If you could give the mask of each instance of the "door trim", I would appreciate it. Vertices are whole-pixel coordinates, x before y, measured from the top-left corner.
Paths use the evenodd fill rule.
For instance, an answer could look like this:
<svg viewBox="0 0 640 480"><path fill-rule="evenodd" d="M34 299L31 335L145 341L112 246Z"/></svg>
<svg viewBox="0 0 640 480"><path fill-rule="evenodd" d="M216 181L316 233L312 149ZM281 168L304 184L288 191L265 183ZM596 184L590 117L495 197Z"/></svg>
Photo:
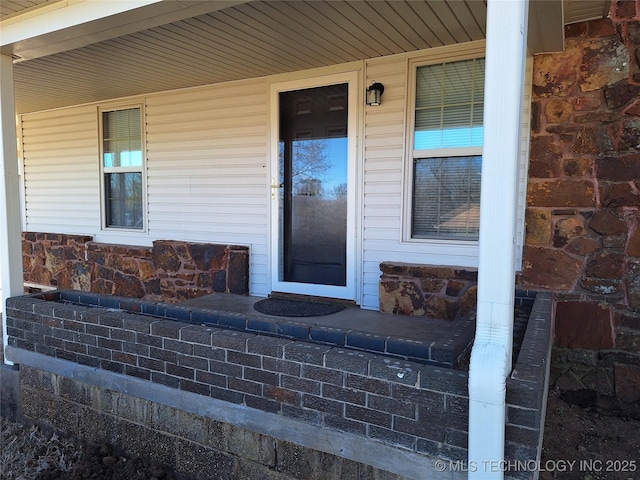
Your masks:
<svg viewBox="0 0 640 480"><path fill-rule="evenodd" d="M356 300L356 262L358 258L356 237L357 225L356 217L357 163L357 133L359 71L347 72L274 83L270 86L270 160L268 177L270 224L270 273L271 291L350 300ZM291 91L337 84L348 83L348 113L347 128L348 132L347 189L347 226L346 245L347 251L346 274L346 286L341 286L287 282L279 280L279 196L271 197L271 180L279 178L279 157L278 153L279 133L279 92Z"/></svg>

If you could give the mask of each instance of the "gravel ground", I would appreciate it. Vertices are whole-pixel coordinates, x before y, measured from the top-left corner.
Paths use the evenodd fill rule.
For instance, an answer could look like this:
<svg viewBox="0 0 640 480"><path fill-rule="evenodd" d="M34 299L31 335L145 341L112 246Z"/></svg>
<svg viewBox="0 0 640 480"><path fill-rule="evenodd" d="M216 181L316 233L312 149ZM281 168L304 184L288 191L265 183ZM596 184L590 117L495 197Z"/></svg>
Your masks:
<svg viewBox="0 0 640 480"><path fill-rule="evenodd" d="M0 455L0 480L53 480L57 479L74 480L175 480L175 475L167 468L151 463L140 458L134 458L123 452L117 452L109 445L87 445L64 438L53 432L46 432L37 427L19 424L0 419L0 444L2 448Z"/></svg>

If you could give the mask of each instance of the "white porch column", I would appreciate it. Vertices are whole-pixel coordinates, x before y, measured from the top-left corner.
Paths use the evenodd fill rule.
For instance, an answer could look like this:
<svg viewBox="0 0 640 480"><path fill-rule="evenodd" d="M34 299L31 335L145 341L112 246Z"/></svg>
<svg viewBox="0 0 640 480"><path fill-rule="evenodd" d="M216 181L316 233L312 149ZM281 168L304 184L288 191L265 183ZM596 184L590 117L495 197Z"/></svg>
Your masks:
<svg viewBox="0 0 640 480"><path fill-rule="evenodd" d="M0 182L0 270L2 290L2 318L3 344L7 345L6 312L6 298L23 294L23 278L21 236L17 154L15 102L13 84L13 70L12 57L0 55L0 162L0 174L3 178Z"/></svg>
<svg viewBox="0 0 640 480"><path fill-rule="evenodd" d="M506 379L510 372L513 328L517 189L517 171L521 126L521 118L526 51L528 0L488 0L484 121L479 252L477 323L475 341L472 349L469 377L470 410L469 415L469 479L504 479L501 462L504 458L505 434L505 407Z"/></svg>

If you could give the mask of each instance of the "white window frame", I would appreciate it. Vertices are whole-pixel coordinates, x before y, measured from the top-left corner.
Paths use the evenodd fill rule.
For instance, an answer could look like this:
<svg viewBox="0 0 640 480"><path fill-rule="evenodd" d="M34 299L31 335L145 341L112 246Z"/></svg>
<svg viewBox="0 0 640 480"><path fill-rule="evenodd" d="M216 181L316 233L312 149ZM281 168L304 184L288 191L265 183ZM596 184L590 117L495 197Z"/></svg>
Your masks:
<svg viewBox="0 0 640 480"><path fill-rule="evenodd" d="M98 109L99 162L100 182L101 229L103 231L137 234L147 233L148 223L147 173L146 150L146 115L144 102L100 106ZM104 149L103 114L120 110L127 110L136 108L140 109L140 122L142 161L140 166L130 167L111 167L105 168L104 163ZM105 175L109 173L140 173L142 184L142 228L133 228L122 226L107 226L107 209Z"/></svg>
<svg viewBox="0 0 640 480"><path fill-rule="evenodd" d="M419 67L449 63L485 57L484 43L482 45L469 51L452 51L446 50L446 54L429 57L417 57L409 58L407 64L407 93L406 142L407 146L405 168L405 178L403 218L403 236L402 241L408 243L439 245L446 246L450 245L473 246L478 247L479 240L424 238L413 238L412 231L414 180L414 159L420 159L446 157L482 155L482 147L462 147L419 150L414 150L414 144L416 92L416 85L417 71Z"/></svg>

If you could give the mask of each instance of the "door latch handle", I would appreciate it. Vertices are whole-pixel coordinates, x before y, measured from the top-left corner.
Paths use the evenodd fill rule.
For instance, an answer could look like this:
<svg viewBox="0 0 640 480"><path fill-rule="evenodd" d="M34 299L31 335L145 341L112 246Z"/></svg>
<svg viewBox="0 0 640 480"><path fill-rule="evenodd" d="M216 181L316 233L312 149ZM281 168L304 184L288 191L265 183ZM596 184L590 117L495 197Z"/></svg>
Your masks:
<svg viewBox="0 0 640 480"><path fill-rule="evenodd" d="M275 194L276 190L282 187L282 184L276 184L275 179L276 178L272 178L272 181L270 186L271 190L271 199L274 200L275 200Z"/></svg>

